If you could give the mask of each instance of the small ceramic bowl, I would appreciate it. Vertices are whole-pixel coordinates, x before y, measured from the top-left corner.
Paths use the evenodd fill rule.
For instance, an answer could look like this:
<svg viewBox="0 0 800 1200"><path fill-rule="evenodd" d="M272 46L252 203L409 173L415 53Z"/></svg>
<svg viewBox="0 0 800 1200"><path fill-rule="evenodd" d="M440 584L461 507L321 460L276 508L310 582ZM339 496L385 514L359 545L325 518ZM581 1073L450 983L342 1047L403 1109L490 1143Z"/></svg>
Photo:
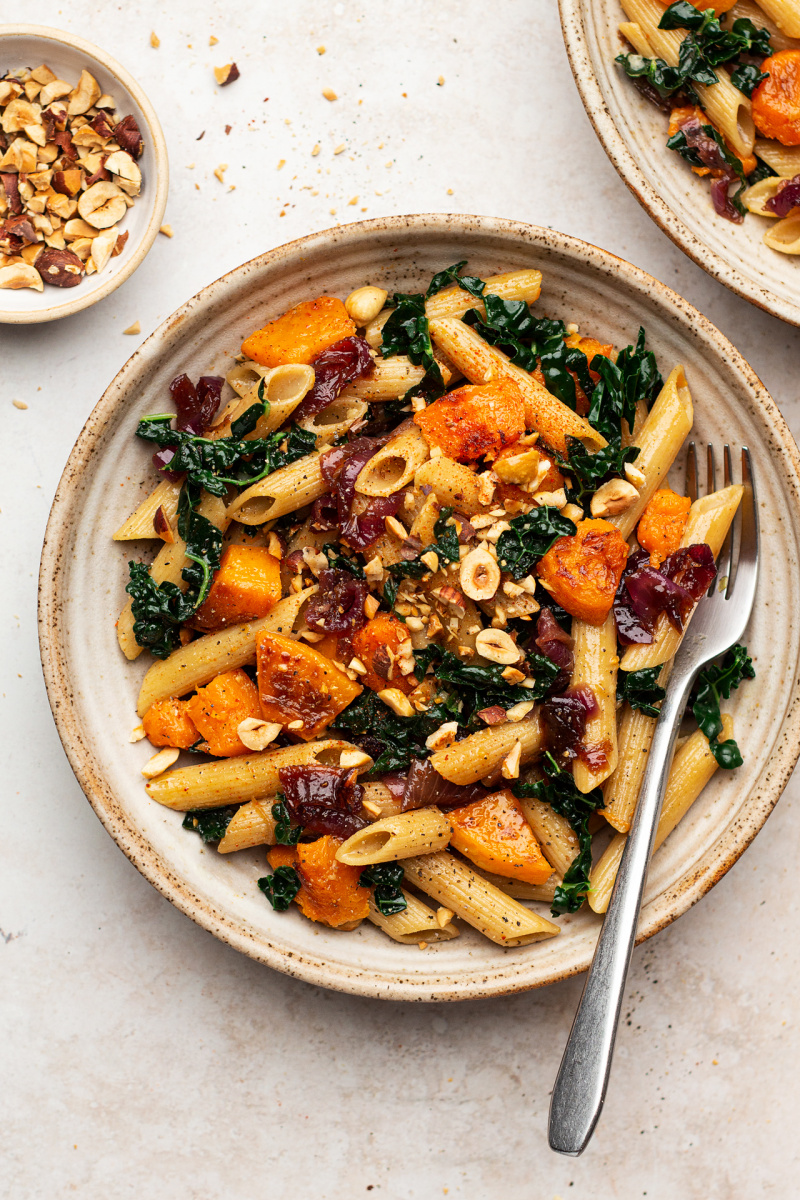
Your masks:
<svg viewBox="0 0 800 1200"><path fill-rule="evenodd" d="M766 225L762 218L750 214L737 226L714 212L707 184L691 173L687 164L667 147L667 116L645 99L615 63L615 57L626 49L617 27L626 19L618 0L559 0L562 29L571 67L585 110L612 164L653 220L693 261L735 293L785 321L800 326L800 257L778 253L762 243Z"/></svg>
<svg viewBox="0 0 800 1200"><path fill-rule="evenodd" d="M21 67L35 68L45 62L60 79L77 84L83 68L95 77L103 92L114 97L119 115L134 114L144 141L144 151L139 163L142 174L142 190L120 223L121 231L130 234L122 252L111 259L102 271L83 278L78 286L66 290L46 285L41 293L32 289L0 290L0 323L37 323L51 321L77 312L106 297L130 277L146 256L162 224L168 193L168 159L165 139L155 111L141 88L125 69L102 50L86 40L62 31L37 26L21 25L0 25L0 65L5 71Z"/></svg>
<svg viewBox="0 0 800 1200"><path fill-rule="evenodd" d="M759 675L729 702L745 763L736 773L720 771L658 853L651 867L639 935L649 937L689 908L726 872L764 823L788 778L800 749L800 544L800 463L792 437L770 396L729 341L696 310L661 283L606 251L554 231L487 217L425 215L379 219L322 232L266 253L211 284L171 316L136 352L96 405L70 456L50 514L40 573L40 646L50 702L69 761L95 811L128 857L163 894L205 928L262 962L315 984L369 996L414 1000L475 998L540 986L588 967L601 919L587 910L560 919L561 936L520 949L502 949L466 927L454 940L424 950L394 943L366 922L353 933L336 932L292 912L274 913L255 884L266 868L264 847L223 857L181 828L181 815L148 799L140 772L153 748L129 742L146 655L132 665L120 655L114 624L125 599L128 559L151 553L146 544L112 543L112 533L153 487L152 449L134 437L138 417L164 408L169 381L181 372L226 374L246 334L300 301L322 294L343 296L366 282L403 293L422 290L436 271L461 259L479 276L532 267L543 271L543 289L536 312L577 322L582 330L621 347L635 340L641 323L664 371L682 362L694 397L696 440L750 446L759 490L763 557L755 610L746 638Z"/></svg>

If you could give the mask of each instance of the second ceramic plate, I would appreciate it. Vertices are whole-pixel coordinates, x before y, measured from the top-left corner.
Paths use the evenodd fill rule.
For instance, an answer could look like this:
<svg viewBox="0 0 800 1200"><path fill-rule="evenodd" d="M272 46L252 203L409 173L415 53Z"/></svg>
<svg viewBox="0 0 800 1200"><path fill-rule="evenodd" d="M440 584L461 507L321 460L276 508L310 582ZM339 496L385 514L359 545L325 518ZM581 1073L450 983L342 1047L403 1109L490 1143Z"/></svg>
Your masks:
<svg viewBox="0 0 800 1200"><path fill-rule="evenodd" d="M764 222L756 216L749 217L739 226L715 214L707 190L678 156L666 149L666 118L621 73L613 60L625 49L617 27L625 19L618 0L559 0L564 38L572 69L586 111L610 160L635 196L663 231L704 270L739 295L787 322L800 326L800 258L777 253L763 244Z"/></svg>

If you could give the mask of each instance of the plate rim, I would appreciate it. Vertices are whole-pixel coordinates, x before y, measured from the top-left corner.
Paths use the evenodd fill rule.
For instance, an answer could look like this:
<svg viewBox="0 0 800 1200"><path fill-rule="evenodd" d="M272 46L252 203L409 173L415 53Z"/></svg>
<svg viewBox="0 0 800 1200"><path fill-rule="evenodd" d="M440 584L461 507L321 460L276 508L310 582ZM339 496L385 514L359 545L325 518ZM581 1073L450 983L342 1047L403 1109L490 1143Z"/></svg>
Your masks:
<svg viewBox="0 0 800 1200"><path fill-rule="evenodd" d="M99 46L78 35L51 27L24 23L0 24L0 45L4 39L13 37L36 38L61 44L95 59L118 80L134 99L145 117L152 140L155 163L155 187L150 218L137 248L126 265L115 276L110 276L96 291L72 298L61 304L54 303L48 308L40 311L20 312L0 306L0 324L42 324L76 314L106 298L131 277L149 253L158 234L166 210L169 188L169 164L166 140L154 107L142 87L126 68Z"/></svg>
<svg viewBox="0 0 800 1200"><path fill-rule="evenodd" d="M652 297L684 327L687 321L714 343L716 352L747 382L753 403L762 414L797 481L790 498L800 525L800 452L772 397L741 354L707 318L670 288L627 261L572 235L504 218L450 214L415 214L371 219L313 233L278 246L234 268L206 286L177 309L138 347L106 388L79 433L59 481L48 518L40 562L38 620L41 663L50 707L69 764L95 813L124 854L157 890L200 926L255 960L312 984L365 997L421 1001L476 999L525 991L563 980L588 968L591 952L578 952L573 962L540 978L535 972L535 959L523 965L520 960L498 956L497 974L481 965L467 983L460 976L422 979L387 969L363 968L330 961L323 955L306 955L281 948L265 934L255 935L231 917L218 911L211 900L198 896L133 824L98 770L71 702L71 688L62 650L63 626L58 595L72 508L80 504L81 479L90 468L108 419L125 399L129 383L152 352L175 337L186 316L243 273L252 273L267 265L330 244L330 237L356 239L386 232L407 237L410 231L451 233L455 227L466 241L474 233L521 237L533 246L581 258L589 267L620 272L628 284ZM690 872L647 904L637 940L641 943L673 922L709 891L739 858L765 822L780 797L800 753L800 675L793 682L770 769L755 786L747 813L735 817Z"/></svg>
<svg viewBox="0 0 800 1200"><path fill-rule="evenodd" d="M562 36L575 83L588 118L610 162L636 199L656 224L684 254L708 274L737 295L788 324L800 327L800 303L783 300L768 288L760 286L720 255L703 244L659 194L643 173L611 114L592 67L584 27L582 0L558 0Z"/></svg>

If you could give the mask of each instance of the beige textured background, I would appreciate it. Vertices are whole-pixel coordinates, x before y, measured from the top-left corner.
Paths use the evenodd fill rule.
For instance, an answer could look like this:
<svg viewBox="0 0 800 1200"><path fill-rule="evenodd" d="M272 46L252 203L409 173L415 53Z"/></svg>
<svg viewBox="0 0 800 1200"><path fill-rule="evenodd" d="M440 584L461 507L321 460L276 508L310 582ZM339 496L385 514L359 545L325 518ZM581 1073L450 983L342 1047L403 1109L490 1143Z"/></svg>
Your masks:
<svg viewBox="0 0 800 1200"><path fill-rule="evenodd" d="M608 165L577 98L560 38L555 0L365 1L265 0L242 11L205 0L115 6L37 0L0 16L69 28L103 45L138 77L161 115L171 154L170 241L162 237L134 278L102 305L54 326L0 328L2 609L4 774L0 885L0 999L3 1009L0 1168L3 1195L18 1200L61 1197L238 1200L255 1196L347 1200L371 1193L388 1200L457 1196L477 1200L633 1200L715 1200L756 1195L790 1197L798 1193L796 992L800 976L794 953L798 826L795 782L746 856L699 906L635 955L610 1097L594 1142L581 1161L558 1159L545 1146L548 1095L581 985L579 980L507 1001L418 1007L359 1000L317 990L261 968L200 931L159 897L115 848L78 790L54 732L39 671L35 629L35 575L48 507L69 448L98 396L141 339L121 335L138 318L144 336L200 286L263 249L342 220L412 211L481 212L551 225L608 248L675 287L718 324L751 361L799 434L798 332L753 309L704 276L656 230ZM234 59L242 79L220 92L211 68ZM224 186L212 174L227 162Z"/></svg>

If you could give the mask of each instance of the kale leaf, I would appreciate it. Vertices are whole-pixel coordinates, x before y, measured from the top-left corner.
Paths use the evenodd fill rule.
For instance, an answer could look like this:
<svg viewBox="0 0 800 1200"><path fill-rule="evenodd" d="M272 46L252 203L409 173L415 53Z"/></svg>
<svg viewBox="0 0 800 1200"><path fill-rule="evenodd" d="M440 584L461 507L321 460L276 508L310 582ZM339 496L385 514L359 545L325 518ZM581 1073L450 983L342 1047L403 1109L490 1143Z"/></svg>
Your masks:
<svg viewBox="0 0 800 1200"><path fill-rule="evenodd" d="M401 890L404 874L402 865L397 862L384 862L370 865L362 871L359 880L359 887L374 887L373 897L377 908L385 917L407 910L407 901Z"/></svg>
<svg viewBox="0 0 800 1200"><path fill-rule="evenodd" d="M403 578L421 579L431 574L431 568L422 561L422 556L431 551L435 552L440 561L458 562L460 558L458 535L455 525L448 523L453 513L452 507L444 507L434 526L435 542L422 550L416 558L409 560L404 560L390 565L386 568L389 578L385 583L383 597L390 610L394 608L399 582Z"/></svg>
<svg viewBox="0 0 800 1200"><path fill-rule="evenodd" d="M659 58L651 58L632 53L618 55L615 60L631 79L642 79L653 88L662 101L683 87L685 83L685 78L679 69L668 65L665 61Z"/></svg>
<svg viewBox="0 0 800 1200"><path fill-rule="evenodd" d="M193 831L199 834L204 843L218 842L224 837L229 823L237 811L236 805L211 809L202 809L190 810L185 814L182 824L183 829Z"/></svg>
<svg viewBox="0 0 800 1200"><path fill-rule="evenodd" d="M432 546L428 548L433 550L437 555L440 561L458 562L460 558L458 532L455 524L451 522L453 507L444 507L434 526L434 535L436 540Z"/></svg>
<svg viewBox="0 0 800 1200"><path fill-rule="evenodd" d="M736 690L743 680L755 678L755 670L746 647L737 643L728 651L720 664L713 664L705 668L698 677L690 704L694 716L700 728L709 741L709 747L719 766L725 769L734 769L740 766L743 760L738 745L733 738L721 743L717 740L722 730L720 698L729 699L732 690Z"/></svg>
<svg viewBox="0 0 800 1200"><path fill-rule="evenodd" d="M537 563L559 537L575 535L577 528L573 522L559 513L558 509L552 506L543 505L526 514L513 518L510 523L511 528L501 534L497 542L497 560L502 569L511 573L514 579L521 579L530 574Z"/></svg>
<svg viewBox="0 0 800 1200"><path fill-rule="evenodd" d="M589 875L592 867L591 844L588 822L593 813L605 805L602 791L599 787L585 794L577 789L572 774L559 769L554 759L548 753L543 764L548 778L531 783L521 783L513 786L513 794L520 798L535 797L548 803L557 814L566 817L578 837L579 851L556 890L551 909L553 915L576 912L580 908L590 889Z"/></svg>
<svg viewBox="0 0 800 1200"><path fill-rule="evenodd" d="M487 285L484 281L476 277L463 276L460 273L467 264L467 260L462 260L433 276L426 292L426 299L431 297L447 287L455 285L460 287L479 299L483 296Z"/></svg>
<svg viewBox="0 0 800 1200"><path fill-rule="evenodd" d="M602 449L592 454L587 451L579 439L566 435L566 442L570 461L566 461L555 455L559 467L577 482L568 491L569 500L585 508L589 498L606 479L612 476L624 476L624 467L626 463L634 461L639 454L639 448L634 446L622 447L619 436Z"/></svg>
<svg viewBox="0 0 800 1200"><path fill-rule="evenodd" d="M350 739L365 747L375 760L371 773L407 772L414 758L425 759L430 752L425 745L426 738L444 722L460 719L457 704L453 698L447 697L431 705L426 711L407 718L396 715L372 690L366 690L339 715L331 728L349 735Z"/></svg>
<svg viewBox="0 0 800 1200"><path fill-rule="evenodd" d="M750 63L740 63L731 73L731 83L748 97L752 97L753 91L763 80L769 77L769 72L762 72L757 65ZM748 178L748 183L752 186L753 172Z"/></svg>
<svg viewBox="0 0 800 1200"><path fill-rule="evenodd" d="M662 668L660 665L652 668L646 668L632 672L619 671L617 677L617 701L628 701L632 708L637 709L651 717L658 717L660 710L654 706L666 697L666 690L657 683Z"/></svg>
<svg viewBox="0 0 800 1200"><path fill-rule="evenodd" d="M275 831L276 844L283 845L295 845L299 840L303 831L301 826L293 826L286 806L284 796L279 792L276 796L276 803L272 805L271 812L275 823Z"/></svg>
<svg viewBox="0 0 800 1200"><path fill-rule="evenodd" d="M257 882L257 886L265 895L275 911L283 912L288 909L301 887L301 881L294 867L284 865L277 868L272 875L260 878Z"/></svg>
<svg viewBox="0 0 800 1200"><path fill-rule="evenodd" d="M587 419L610 443L620 438L623 420L627 422L629 430L632 431L638 402L644 399L649 409L663 385L653 352L645 350L645 330L640 326L636 344L625 347L618 355L615 363L605 356L595 355L591 368L601 376L594 390Z"/></svg>
<svg viewBox="0 0 800 1200"><path fill-rule="evenodd" d="M330 569L341 569L345 570L358 579L364 580L366 578L364 570L357 561L343 554L340 547L334 543L326 543L322 548L322 553L327 556Z"/></svg>
<svg viewBox="0 0 800 1200"><path fill-rule="evenodd" d="M190 564L182 570L182 578L189 586L186 595L191 598L195 609L201 605L206 597L214 575L219 568L222 554L222 533L216 526L195 509L200 500L200 491L187 484L181 490L178 506L178 532L186 544L185 555Z"/></svg>

